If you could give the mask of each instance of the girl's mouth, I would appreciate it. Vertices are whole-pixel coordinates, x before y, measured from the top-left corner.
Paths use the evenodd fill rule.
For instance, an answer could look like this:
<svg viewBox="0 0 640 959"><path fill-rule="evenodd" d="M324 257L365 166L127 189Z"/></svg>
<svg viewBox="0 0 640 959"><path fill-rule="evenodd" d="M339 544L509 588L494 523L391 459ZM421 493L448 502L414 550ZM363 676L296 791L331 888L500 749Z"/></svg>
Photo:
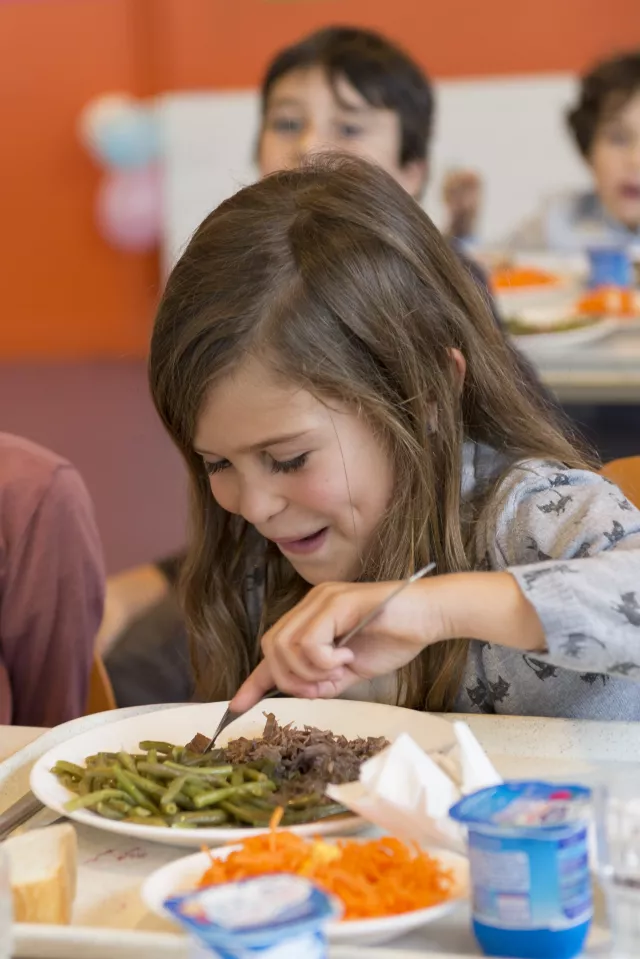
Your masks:
<svg viewBox="0 0 640 959"><path fill-rule="evenodd" d="M295 539L279 539L273 540L283 553L295 555L311 554L320 548L324 543L327 537L329 531L329 527L325 527L320 530L307 536Z"/></svg>

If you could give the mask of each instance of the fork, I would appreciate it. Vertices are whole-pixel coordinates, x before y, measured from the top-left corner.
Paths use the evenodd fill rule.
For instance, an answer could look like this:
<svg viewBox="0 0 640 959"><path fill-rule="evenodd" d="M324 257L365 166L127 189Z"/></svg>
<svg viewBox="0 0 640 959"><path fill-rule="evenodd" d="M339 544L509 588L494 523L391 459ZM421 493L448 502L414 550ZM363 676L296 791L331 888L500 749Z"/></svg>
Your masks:
<svg viewBox="0 0 640 959"><path fill-rule="evenodd" d="M353 637L372 622L387 605L394 598L410 585L423 577L433 570L436 564L432 562L401 582L390 594L370 611L346 634L335 641L335 647L339 648L349 643ZM245 711L237 712L227 708L213 736L203 750L203 754L209 753L214 747L217 739L227 726L243 715ZM278 695L280 690L274 688L266 693L262 699L268 699Z"/></svg>

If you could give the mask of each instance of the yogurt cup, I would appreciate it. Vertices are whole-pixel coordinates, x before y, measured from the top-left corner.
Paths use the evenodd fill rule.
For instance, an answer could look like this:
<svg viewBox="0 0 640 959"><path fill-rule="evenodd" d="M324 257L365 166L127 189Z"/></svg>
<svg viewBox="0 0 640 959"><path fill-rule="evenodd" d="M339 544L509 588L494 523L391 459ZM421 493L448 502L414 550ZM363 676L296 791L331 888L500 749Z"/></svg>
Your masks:
<svg viewBox="0 0 640 959"><path fill-rule="evenodd" d="M165 907L186 930L219 959L326 959L328 950L325 927L328 922L340 918L341 906L306 879L294 876L276 874L243 881L213 886L166 900Z"/></svg>
<svg viewBox="0 0 640 959"><path fill-rule="evenodd" d="M460 800L450 811L451 818L467 826L472 891L473 932L486 955L516 959L572 959L581 953L588 934L593 912L592 887L587 842L590 790L579 786L535 782L509 782L481 790Z"/></svg>

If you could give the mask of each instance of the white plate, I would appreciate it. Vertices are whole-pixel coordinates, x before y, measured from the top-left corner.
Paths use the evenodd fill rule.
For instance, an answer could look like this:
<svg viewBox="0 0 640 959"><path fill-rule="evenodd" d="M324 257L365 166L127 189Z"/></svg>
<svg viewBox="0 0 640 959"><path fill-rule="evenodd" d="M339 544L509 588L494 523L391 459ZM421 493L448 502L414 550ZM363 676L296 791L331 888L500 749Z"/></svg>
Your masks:
<svg viewBox="0 0 640 959"><path fill-rule="evenodd" d="M332 943L361 945L379 945L390 941L438 919L454 910L468 893L468 860L451 852L437 851L435 855L449 868L453 869L457 883L457 896L439 905L385 918L330 923L327 930L329 939ZM152 873L143 884L141 894L146 906L154 913L164 919L172 919L171 914L164 909L164 903L168 898L195 889L209 862L209 856L205 851L170 863ZM211 855L225 859L238 846L214 850Z"/></svg>
<svg viewBox="0 0 640 959"><path fill-rule="evenodd" d="M55 746L38 760L31 771L30 786L35 795L49 808L78 822L116 834L178 846L220 845L237 841L264 830L245 828L205 828L190 830L176 830L106 820L89 811L66 812L65 804L72 796L50 771L57 761L62 759L82 765L86 757L101 751L137 750L140 741L148 739L163 740L179 744L186 743L198 732L208 733L215 729L226 708L225 702L166 709L112 723L75 737ZM385 736L392 741L402 732L409 732L418 744L428 750L439 750L456 743L450 722L428 714L385 705L343 700L315 700L277 699L260 704L232 725L221 738L221 745L238 736L260 737L264 727L264 711L272 711L281 723L293 722L298 727L309 725L331 730L350 739L369 736ZM303 835L332 835L354 833L363 827L363 821L358 816L346 815L340 818L294 827L293 831Z"/></svg>
<svg viewBox="0 0 640 959"><path fill-rule="evenodd" d="M557 355L602 340L620 329L620 321L614 318L606 318L598 322L571 330L523 335L513 335L511 339L520 351L533 358L541 356Z"/></svg>

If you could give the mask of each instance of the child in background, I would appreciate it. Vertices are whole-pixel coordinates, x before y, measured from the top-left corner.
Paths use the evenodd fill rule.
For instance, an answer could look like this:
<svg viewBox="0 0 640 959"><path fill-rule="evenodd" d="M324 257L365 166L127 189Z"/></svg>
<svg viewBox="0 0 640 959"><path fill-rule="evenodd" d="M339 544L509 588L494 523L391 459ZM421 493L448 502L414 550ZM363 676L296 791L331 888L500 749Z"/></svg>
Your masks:
<svg viewBox="0 0 640 959"><path fill-rule="evenodd" d="M91 501L79 474L66 460L22 438L0 432L0 724L52 727L85 714L95 639L103 612L104 574L102 551Z"/></svg>
<svg viewBox="0 0 640 959"><path fill-rule="evenodd" d="M559 195L546 202L538 213L515 230L505 244L510 249L547 249L562 252L581 252L591 247L640 245L640 49L600 63L582 77L578 101L567 115L568 126L577 148L592 172L594 183L592 190ZM445 184L445 197L451 215L450 232L460 241L469 240L474 232L480 206L480 182L472 172L453 174Z"/></svg>
<svg viewBox="0 0 640 959"><path fill-rule="evenodd" d="M380 165L418 202L424 193L429 171L429 154L435 108L434 92L428 77L406 52L378 33L354 27L328 27L315 32L277 54L268 67L261 88L261 124L256 157L261 177L285 168L293 169L314 153L336 151L363 157ZM454 235L452 239L457 251L495 309L484 274L479 266L465 257Z"/></svg>
<svg viewBox="0 0 640 959"><path fill-rule="evenodd" d="M353 157L272 175L227 200L202 223L169 278L154 327L149 363L151 391L157 410L188 466L192 489L194 539L185 564L186 608L203 697L223 700L246 681L233 706L251 706L272 683L297 696L330 696L345 693L419 708L627 720L640 718L639 688L626 677L640 679L640 514L617 489L592 471L560 431L520 388L517 365L477 288L427 216L389 174ZM332 646L406 576L432 559L439 575L411 586L347 648Z"/></svg>

